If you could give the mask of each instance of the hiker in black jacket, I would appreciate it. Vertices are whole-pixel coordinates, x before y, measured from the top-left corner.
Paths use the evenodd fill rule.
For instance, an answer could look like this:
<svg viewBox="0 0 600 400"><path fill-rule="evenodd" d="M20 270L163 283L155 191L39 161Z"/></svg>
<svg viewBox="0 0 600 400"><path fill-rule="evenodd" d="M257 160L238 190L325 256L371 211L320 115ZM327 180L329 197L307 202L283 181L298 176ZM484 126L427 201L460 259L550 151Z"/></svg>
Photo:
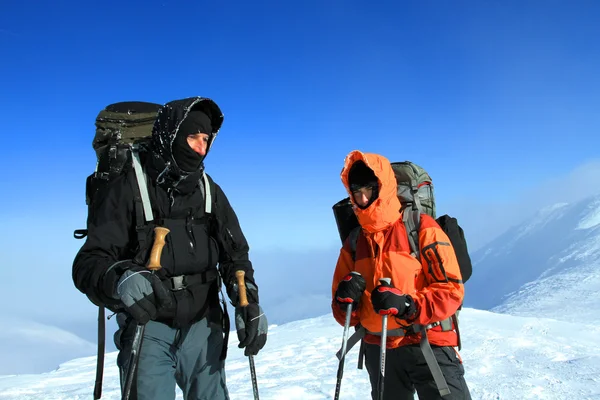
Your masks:
<svg viewBox="0 0 600 400"><path fill-rule="evenodd" d="M236 326L240 343L246 355L255 355L266 343L267 321L259 305L258 290L248 256L249 247L240 227L236 215L222 190L204 171L204 160L220 128L223 118L220 109L212 100L197 97L173 101L164 105L160 111L154 126L151 143L140 155L153 219L147 222L141 205L145 199L133 167L94 194L93 209L88 212L88 237L74 260L73 277L76 287L94 303L117 312L119 329L115 335L122 384L127 371L132 339L137 324L146 324L137 372L131 399L175 399L175 383L183 390L185 400L229 398L225 382L224 361L227 342L228 321L219 302L221 282L225 285L229 298L236 309ZM154 238L153 228L160 225L169 229L160 261L162 269L150 274L146 267ZM249 306L239 307L235 271L244 271Z"/></svg>

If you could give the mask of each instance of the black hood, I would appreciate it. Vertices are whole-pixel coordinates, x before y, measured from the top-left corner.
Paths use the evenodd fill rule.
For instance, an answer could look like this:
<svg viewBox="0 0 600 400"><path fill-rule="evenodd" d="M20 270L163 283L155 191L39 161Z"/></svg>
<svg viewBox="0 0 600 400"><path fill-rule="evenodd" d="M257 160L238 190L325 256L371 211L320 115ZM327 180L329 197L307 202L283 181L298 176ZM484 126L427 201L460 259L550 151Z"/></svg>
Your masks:
<svg viewBox="0 0 600 400"><path fill-rule="evenodd" d="M192 97L166 103L159 111L152 133L152 150L154 165L158 171L157 183L166 183L175 188L188 179L188 177L195 179L202 174L204 167L203 162L200 166L198 171L188 172L181 170L173 157L172 146L180 126L187 116L190 110L200 110L207 114L211 120L212 129L207 146L207 155L211 147L223 122L223 115L220 109L216 103L210 99L201 97Z"/></svg>

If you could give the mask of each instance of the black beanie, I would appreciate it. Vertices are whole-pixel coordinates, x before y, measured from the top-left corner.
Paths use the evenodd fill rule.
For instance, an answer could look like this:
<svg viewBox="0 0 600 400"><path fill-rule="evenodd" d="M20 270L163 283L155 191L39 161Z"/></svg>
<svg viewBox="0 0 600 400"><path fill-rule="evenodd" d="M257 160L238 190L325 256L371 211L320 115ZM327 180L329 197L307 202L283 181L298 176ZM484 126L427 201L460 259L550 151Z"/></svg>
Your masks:
<svg viewBox="0 0 600 400"><path fill-rule="evenodd" d="M185 136L193 134L200 133L212 134L212 125L210 117L202 111L198 110L191 110L186 117L182 122L179 127L178 135L185 135Z"/></svg>
<svg viewBox="0 0 600 400"><path fill-rule="evenodd" d="M204 133L212 135L212 128L211 121L208 115L201 111L192 109L181 123L178 130L172 146L172 152L174 160L182 171L187 172L194 172L200 168L204 157L192 150L187 141L187 136L199 133Z"/></svg>
<svg viewBox="0 0 600 400"><path fill-rule="evenodd" d="M352 165L348 174L348 179L350 191L355 191L361 188L366 187L379 188L378 180L372 169L366 166L364 162L359 160Z"/></svg>

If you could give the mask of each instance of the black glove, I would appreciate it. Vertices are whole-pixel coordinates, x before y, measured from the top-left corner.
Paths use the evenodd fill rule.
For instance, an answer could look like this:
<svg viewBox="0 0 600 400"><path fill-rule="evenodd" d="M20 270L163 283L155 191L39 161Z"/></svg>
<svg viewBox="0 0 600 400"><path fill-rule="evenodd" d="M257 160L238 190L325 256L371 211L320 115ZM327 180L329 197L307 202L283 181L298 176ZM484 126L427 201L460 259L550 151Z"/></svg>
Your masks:
<svg viewBox="0 0 600 400"><path fill-rule="evenodd" d="M252 355L256 355L266 344L268 328L268 324L267 319L261 307L255 303L249 303L246 307L237 306L235 310L235 320L238 338L240 342L238 348L245 348L244 354L247 356Z"/></svg>
<svg viewBox="0 0 600 400"><path fill-rule="evenodd" d="M371 294L371 301L374 309L378 314L395 316L401 319L411 319L415 317L416 311L416 306L411 296L402 294L399 290L395 288L386 282L381 282L381 284L374 289Z"/></svg>
<svg viewBox="0 0 600 400"><path fill-rule="evenodd" d="M366 287L366 283L363 277L358 272L354 271L346 275L338 285L335 295L335 299L343 310L346 311L348 304L352 303L352 310L355 310Z"/></svg>
<svg viewBox="0 0 600 400"><path fill-rule="evenodd" d="M159 309L173 307L174 301L172 293L164 286L159 278L146 268L135 265L122 274L116 286L116 293L118 297L124 305L128 313L136 320L138 324L144 324L157 317Z"/></svg>

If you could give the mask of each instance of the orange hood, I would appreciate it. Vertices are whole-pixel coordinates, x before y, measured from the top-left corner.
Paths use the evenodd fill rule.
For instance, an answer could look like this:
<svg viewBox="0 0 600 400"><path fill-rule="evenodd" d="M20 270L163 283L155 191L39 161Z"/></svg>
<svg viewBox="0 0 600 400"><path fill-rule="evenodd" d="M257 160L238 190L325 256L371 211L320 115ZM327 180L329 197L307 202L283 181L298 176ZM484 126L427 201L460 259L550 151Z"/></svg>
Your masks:
<svg viewBox="0 0 600 400"><path fill-rule="evenodd" d="M366 231L374 233L385 229L398 220L400 216L400 209L401 205L397 196L397 182L392 168L388 159L382 156L371 153L365 153L355 150L348 154L345 160L344 166L341 173L341 179L348 193L353 206L354 212L357 217L360 224ZM379 185L379 197L365 209L359 208L354 201L348 180L348 174L352 165L358 161L363 161L374 173L378 179Z"/></svg>

